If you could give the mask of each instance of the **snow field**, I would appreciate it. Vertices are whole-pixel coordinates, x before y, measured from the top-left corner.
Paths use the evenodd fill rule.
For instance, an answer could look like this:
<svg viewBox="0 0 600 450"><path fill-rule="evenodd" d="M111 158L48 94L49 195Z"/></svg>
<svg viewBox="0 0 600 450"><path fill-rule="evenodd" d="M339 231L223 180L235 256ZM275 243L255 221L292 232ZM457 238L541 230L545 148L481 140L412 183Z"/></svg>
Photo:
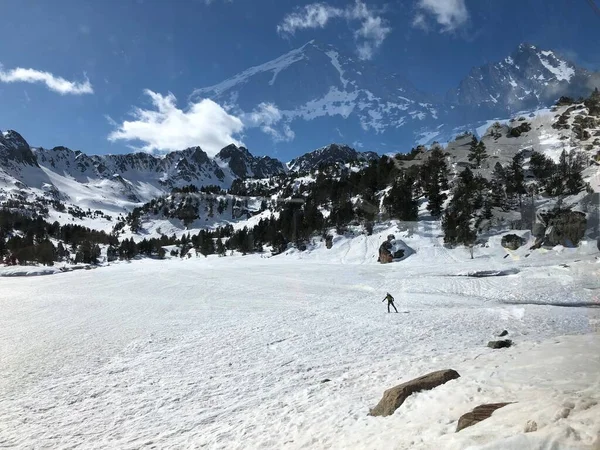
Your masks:
<svg viewBox="0 0 600 450"><path fill-rule="evenodd" d="M384 229L372 236L350 240L341 236L330 251L318 246L307 253L265 258L255 255L242 257L145 260L116 264L96 270L63 273L48 277L1 278L0 291L0 447L29 448L223 448L512 449L591 449L600 431L600 335L594 334L600 319L600 308L588 307L598 303L598 261L583 246L574 253L559 249L526 258L516 252L505 259L497 246L479 249L471 261L466 250L448 250L436 245L436 236L396 234L417 253L399 263L380 266L371 261L373 247L390 230ZM434 390L413 395L391 417L379 418L366 416L386 389L435 369L455 368L462 377ZM455 434L457 418L481 403L515 401L488 420ZM506 350L490 350L485 344L504 328L516 345ZM494 269L512 269L511 275L479 278L464 275ZM387 290L395 296L399 314L387 314L383 298ZM536 420L538 432L522 434L527 420Z"/></svg>

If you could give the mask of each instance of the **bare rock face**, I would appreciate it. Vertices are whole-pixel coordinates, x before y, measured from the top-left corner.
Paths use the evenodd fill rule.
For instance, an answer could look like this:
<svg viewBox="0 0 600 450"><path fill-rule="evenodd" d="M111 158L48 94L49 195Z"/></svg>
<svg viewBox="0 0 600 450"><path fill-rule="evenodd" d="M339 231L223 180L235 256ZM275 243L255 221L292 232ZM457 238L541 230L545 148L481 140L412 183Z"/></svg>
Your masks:
<svg viewBox="0 0 600 450"><path fill-rule="evenodd" d="M478 406L471 411L467 413L460 417L457 427L456 432L460 431L490 417L493 413L495 411L509 404L510 403L504 403L486 404Z"/></svg>
<svg viewBox="0 0 600 450"><path fill-rule="evenodd" d="M550 246L561 245L568 247L577 246L581 239L584 238L587 222L585 213L574 211L560 211L549 219L549 226L546 231L545 240L545 244Z"/></svg>
<svg viewBox="0 0 600 450"><path fill-rule="evenodd" d="M391 388L385 391L382 398L378 404L370 410L369 415L374 416L388 416L394 413L397 408L401 406L404 401L412 394L420 391L432 389L449 381L460 377L457 371L450 369L436 371Z"/></svg>

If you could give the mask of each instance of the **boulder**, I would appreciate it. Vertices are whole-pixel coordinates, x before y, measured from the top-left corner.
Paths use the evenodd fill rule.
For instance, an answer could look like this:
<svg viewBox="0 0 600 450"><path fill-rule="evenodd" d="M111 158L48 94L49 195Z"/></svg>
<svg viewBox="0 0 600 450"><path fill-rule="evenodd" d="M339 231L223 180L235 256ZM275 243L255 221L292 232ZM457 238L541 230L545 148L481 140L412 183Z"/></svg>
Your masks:
<svg viewBox="0 0 600 450"><path fill-rule="evenodd" d="M504 330L497 334L498 337L503 337L507 335L508 335L508 331L506 330Z"/></svg>
<svg viewBox="0 0 600 450"><path fill-rule="evenodd" d="M495 411L509 404L510 403L504 403L486 404L478 406L471 411L467 413L460 417L457 427L456 432L460 431L490 417L493 413Z"/></svg>
<svg viewBox="0 0 600 450"><path fill-rule="evenodd" d="M492 341L488 342L487 346L493 349L497 349L506 348L512 346L512 341L507 339L505 340Z"/></svg>
<svg viewBox="0 0 600 450"><path fill-rule="evenodd" d="M391 234L387 236L387 240L382 243L379 248L378 255L378 262L384 264L393 262L395 260L401 260L411 255L414 251L409 247L401 240L396 240L394 235Z"/></svg>
<svg viewBox="0 0 600 450"><path fill-rule="evenodd" d="M333 245L333 236L329 235L327 235L326 237L325 235L325 239L326 247L327 249L331 249Z"/></svg>
<svg viewBox="0 0 600 450"><path fill-rule="evenodd" d="M379 257L378 261L382 264L390 263L393 262L393 255L391 252L391 248L392 246L390 242L386 241L381 244L381 245L379 249Z"/></svg>
<svg viewBox="0 0 600 450"><path fill-rule="evenodd" d="M370 410L369 415L374 416L388 416L394 413L397 408L401 406L404 401L412 394L420 391L432 389L449 381L461 377L455 370L448 369L433 372L402 384L396 386L385 391L382 398L376 406Z"/></svg>
<svg viewBox="0 0 600 450"><path fill-rule="evenodd" d="M525 239L515 234L509 234L502 237L501 244L504 248L511 250L516 250L520 247L525 244Z"/></svg>
<svg viewBox="0 0 600 450"><path fill-rule="evenodd" d="M572 247L577 246L585 234L587 222L585 213L575 211L563 210L553 214L548 221L549 225L546 231L544 244L551 246L562 245L566 247Z"/></svg>

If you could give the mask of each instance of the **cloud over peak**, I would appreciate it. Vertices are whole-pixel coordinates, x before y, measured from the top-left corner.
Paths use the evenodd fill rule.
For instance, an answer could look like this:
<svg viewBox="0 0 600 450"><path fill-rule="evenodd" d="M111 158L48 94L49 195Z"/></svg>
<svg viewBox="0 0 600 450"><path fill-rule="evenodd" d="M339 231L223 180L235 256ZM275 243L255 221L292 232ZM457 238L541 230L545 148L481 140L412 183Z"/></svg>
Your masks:
<svg viewBox="0 0 600 450"><path fill-rule="evenodd" d="M441 32L453 32L468 22L469 14L464 0L418 0L416 6L419 11L415 16L412 23L414 27L427 31L429 28L426 21L426 14L432 16L440 27Z"/></svg>
<svg viewBox="0 0 600 450"><path fill-rule="evenodd" d="M314 3L306 5L285 16L277 28L279 35L294 35L297 30L325 28L330 21L337 19L344 19L353 31L359 57L364 60L371 59L376 49L380 46L391 31L386 20L360 0L355 0L355 2L343 8L334 7L326 3Z"/></svg>
<svg viewBox="0 0 600 450"><path fill-rule="evenodd" d="M147 89L143 92L150 98L153 109L134 108L133 116L134 120L122 122L108 137L109 141L116 141L120 140L144 144L138 149L151 153L162 153L179 150L199 145L209 156L214 156L224 147L229 144L244 145L237 137L244 129L244 125L240 119L230 114L222 107L210 99L203 99L189 104L185 111L177 107L177 99L171 92L164 96Z"/></svg>

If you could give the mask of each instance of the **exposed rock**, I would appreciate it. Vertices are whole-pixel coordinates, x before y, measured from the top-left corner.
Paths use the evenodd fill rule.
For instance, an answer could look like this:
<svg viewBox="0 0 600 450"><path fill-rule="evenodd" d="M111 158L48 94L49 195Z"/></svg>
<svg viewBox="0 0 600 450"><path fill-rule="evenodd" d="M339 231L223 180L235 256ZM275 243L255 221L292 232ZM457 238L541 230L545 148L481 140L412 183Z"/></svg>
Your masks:
<svg viewBox="0 0 600 450"><path fill-rule="evenodd" d="M504 403L486 404L478 406L471 411L467 413L460 417L457 427L456 432L460 431L490 417L493 413L495 411L511 403L509 401L508 403Z"/></svg>
<svg viewBox="0 0 600 450"><path fill-rule="evenodd" d="M326 237L325 235L325 239L326 247L327 249L331 249L333 245L333 236L329 235L327 235Z"/></svg>
<svg viewBox="0 0 600 450"><path fill-rule="evenodd" d="M383 243L382 243L379 249L379 257L378 261L382 264L390 263L393 262L393 256L390 250L391 248L391 243L387 241Z"/></svg>
<svg viewBox="0 0 600 450"><path fill-rule="evenodd" d="M516 250L520 247L525 244L525 239L515 234L509 234L502 237L501 244L504 248L508 248L510 250Z"/></svg>
<svg viewBox="0 0 600 450"><path fill-rule="evenodd" d="M546 231L544 244L551 246L562 245L566 247L572 247L577 246L580 241L584 236L586 229L587 222L585 213L574 211L563 210L553 214L548 220L549 225Z"/></svg>
<svg viewBox="0 0 600 450"><path fill-rule="evenodd" d="M496 335L499 337L503 337L507 335L508 335L508 331L507 330L503 330L503 331Z"/></svg>
<svg viewBox="0 0 600 450"><path fill-rule="evenodd" d="M379 253L378 262L383 264L392 262L396 259L403 259L406 253L404 249L400 247L404 244L401 242L395 242L395 235L390 234L385 242L383 242L379 248ZM411 253L408 247L407 250Z"/></svg>
<svg viewBox="0 0 600 450"><path fill-rule="evenodd" d="M532 420L528 420L524 429L525 434L526 433L533 432L537 431L538 427L537 423L536 422Z"/></svg>
<svg viewBox="0 0 600 450"><path fill-rule="evenodd" d="M447 369L430 373L421 377L412 380L389 389L385 391L381 400L374 408L370 410L369 415L374 416L388 416L394 413L397 408L401 406L404 401L412 394L420 391L432 389L449 381L461 377L456 371L451 369Z"/></svg>
<svg viewBox="0 0 600 450"><path fill-rule="evenodd" d="M487 346L493 349L497 349L506 348L512 346L512 341L507 339L506 340L490 341Z"/></svg>

